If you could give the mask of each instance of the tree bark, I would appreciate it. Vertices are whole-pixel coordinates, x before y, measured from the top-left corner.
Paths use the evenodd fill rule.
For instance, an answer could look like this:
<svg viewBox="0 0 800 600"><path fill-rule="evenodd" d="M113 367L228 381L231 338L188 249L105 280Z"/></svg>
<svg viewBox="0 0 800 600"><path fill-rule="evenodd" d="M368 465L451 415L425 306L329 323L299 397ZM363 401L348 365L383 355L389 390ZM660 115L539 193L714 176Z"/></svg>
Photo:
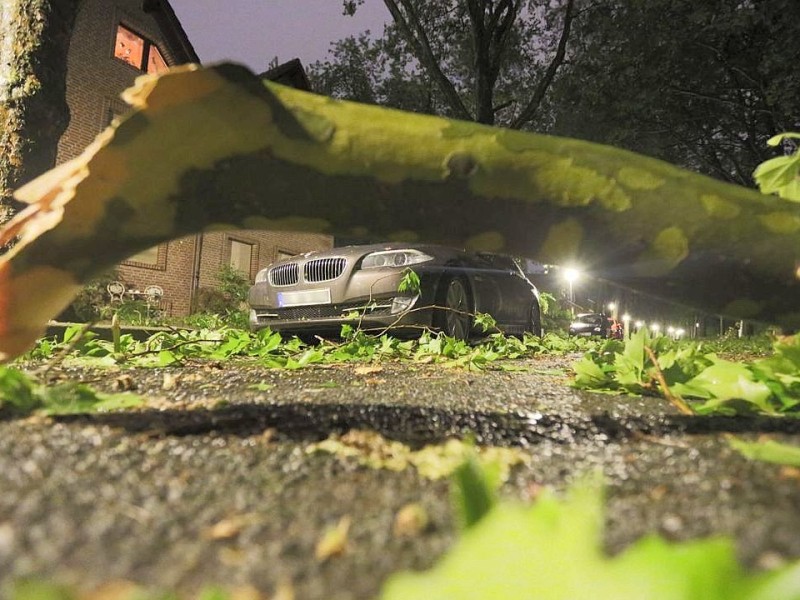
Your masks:
<svg viewBox="0 0 800 600"><path fill-rule="evenodd" d="M0 222L6 222L15 212L11 194L16 188L51 168L55 163L57 144L68 123L69 115L66 99L66 79L67 53L76 15L81 0L4 0L0 8Z"/></svg>
<svg viewBox="0 0 800 600"><path fill-rule="evenodd" d="M500 70L504 49L508 41L508 35L518 15L520 3L509 0L501 0L497 3L478 0L467 0L468 11L472 26L475 54L475 120L480 123L491 125L495 124L494 90Z"/></svg>

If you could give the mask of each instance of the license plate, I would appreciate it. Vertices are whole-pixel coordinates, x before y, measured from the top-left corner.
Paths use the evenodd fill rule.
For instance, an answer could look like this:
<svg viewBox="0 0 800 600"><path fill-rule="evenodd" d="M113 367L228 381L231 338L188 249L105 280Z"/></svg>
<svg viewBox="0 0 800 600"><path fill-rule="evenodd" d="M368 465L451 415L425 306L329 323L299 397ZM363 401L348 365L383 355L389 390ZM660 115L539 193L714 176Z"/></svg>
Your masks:
<svg viewBox="0 0 800 600"><path fill-rule="evenodd" d="M288 292L279 292L277 297L279 307L290 307L311 305L324 304L331 304L330 289L307 290Z"/></svg>

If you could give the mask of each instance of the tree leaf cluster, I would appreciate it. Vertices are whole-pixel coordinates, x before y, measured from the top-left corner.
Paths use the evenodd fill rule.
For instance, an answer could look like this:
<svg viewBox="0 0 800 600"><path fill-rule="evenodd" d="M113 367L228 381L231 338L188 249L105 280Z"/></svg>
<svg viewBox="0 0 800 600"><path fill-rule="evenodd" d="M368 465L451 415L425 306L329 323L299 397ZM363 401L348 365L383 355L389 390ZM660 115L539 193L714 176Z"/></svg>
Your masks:
<svg viewBox="0 0 800 600"><path fill-rule="evenodd" d="M581 360L574 365L576 388L639 394L662 394L690 400L693 410L699 414L736 414L740 413L783 414L796 414L800 409L800 336L779 338L774 341L771 356L749 361L733 361L722 358L701 343L675 341L665 336L651 337L645 328L623 341L609 340L598 348L588 351Z"/></svg>
<svg viewBox="0 0 800 600"><path fill-rule="evenodd" d="M796 67L800 58L800 4L791 0L759 0L752 2L669 0L604 0L589 4L575 25L575 33L570 40L570 58L550 93L554 122L552 133L617 145L742 185L753 185L752 174L757 165L776 154L764 144L771 136L800 127L800 75Z"/></svg>
<svg viewBox="0 0 800 600"><path fill-rule="evenodd" d="M561 355L593 347L594 342L579 338L568 339L550 332L541 338L526 333L522 338L493 333L477 343L471 343L427 330L417 338L401 339L388 332L373 335L357 327L357 315L353 316L354 323L343 325L340 339L318 339L316 345L294 336L284 338L280 333L267 328L255 332L229 327L160 331L141 341L137 340L129 333L122 333L116 341L104 339L78 325L67 328L61 340L43 337L23 359L50 360L60 355L66 360L99 366L124 365L128 366L159 367L178 365L194 360L219 360L252 359L269 368L295 369L322 363L363 362L379 362L385 360L400 360L421 363L436 363L446 367L477 369L489 368L502 359L522 359L538 355L553 354Z"/></svg>
<svg viewBox="0 0 800 600"><path fill-rule="evenodd" d="M30 376L12 367L0 366L0 414L24 415L36 412L47 415L79 414L121 410L143 405L145 401L143 397L131 393L109 394L98 392L87 385L71 382L49 385L40 383Z"/></svg>

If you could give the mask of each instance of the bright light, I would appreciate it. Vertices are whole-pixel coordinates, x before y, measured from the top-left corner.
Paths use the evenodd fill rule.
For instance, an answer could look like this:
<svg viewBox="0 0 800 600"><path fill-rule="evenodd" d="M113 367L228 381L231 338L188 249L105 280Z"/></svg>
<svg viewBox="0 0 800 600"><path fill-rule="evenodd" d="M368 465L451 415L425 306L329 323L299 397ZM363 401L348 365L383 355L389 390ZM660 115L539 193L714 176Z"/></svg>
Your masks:
<svg viewBox="0 0 800 600"><path fill-rule="evenodd" d="M579 269L572 267L568 267L563 270L563 277L567 282L571 284L578 280L581 276L581 272Z"/></svg>
<svg viewBox="0 0 800 600"><path fill-rule="evenodd" d="M638 319L635 323L635 327L638 329L642 328L645 324L643 321L639 320Z"/></svg>
<svg viewBox="0 0 800 600"><path fill-rule="evenodd" d="M609 310L610 311L612 312L616 310L617 306L615 302L611 302L607 305Z"/></svg>
<svg viewBox="0 0 800 600"><path fill-rule="evenodd" d="M624 313L622 316L622 320L627 323L628 322L631 320L631 316L627 313Z"/></svg>
<svg viewBox="0 0 800 600"><path fill-rule="evenodd" d="M682 328L678 328L675 332L676 338L680 338L685 334L685 330Z"/></svg>
<svg viewBox="0 0 800 600"><path fill-rule="evenodd" d="M667 331L670 335L671 334L675 333L675 328L671 325L667 327Z"/></svg>
<svg viewBox="0 0 800 600"><path fill-rule="evenodd" d="M656 333L660 330L660 326L658 323L654 323L650 325L650 329L655 333Z"/></svg>

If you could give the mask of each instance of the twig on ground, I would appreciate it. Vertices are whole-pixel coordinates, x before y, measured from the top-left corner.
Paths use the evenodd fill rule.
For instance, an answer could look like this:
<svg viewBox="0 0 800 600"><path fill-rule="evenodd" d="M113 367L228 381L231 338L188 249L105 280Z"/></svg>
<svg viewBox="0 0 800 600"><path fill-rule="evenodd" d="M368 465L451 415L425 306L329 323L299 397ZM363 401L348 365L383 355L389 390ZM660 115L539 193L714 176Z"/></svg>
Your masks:
<svg viewBox="0 0 800 600"><path fill-rule="evenodd" d="M658 359L653 351L648 345L644 347L654 366L656 378L666 399L677 408L680 413L686 415L691 415L696 414L689 406L679 395L675 394L670 390L663 373L658 363Z"/></svg>

